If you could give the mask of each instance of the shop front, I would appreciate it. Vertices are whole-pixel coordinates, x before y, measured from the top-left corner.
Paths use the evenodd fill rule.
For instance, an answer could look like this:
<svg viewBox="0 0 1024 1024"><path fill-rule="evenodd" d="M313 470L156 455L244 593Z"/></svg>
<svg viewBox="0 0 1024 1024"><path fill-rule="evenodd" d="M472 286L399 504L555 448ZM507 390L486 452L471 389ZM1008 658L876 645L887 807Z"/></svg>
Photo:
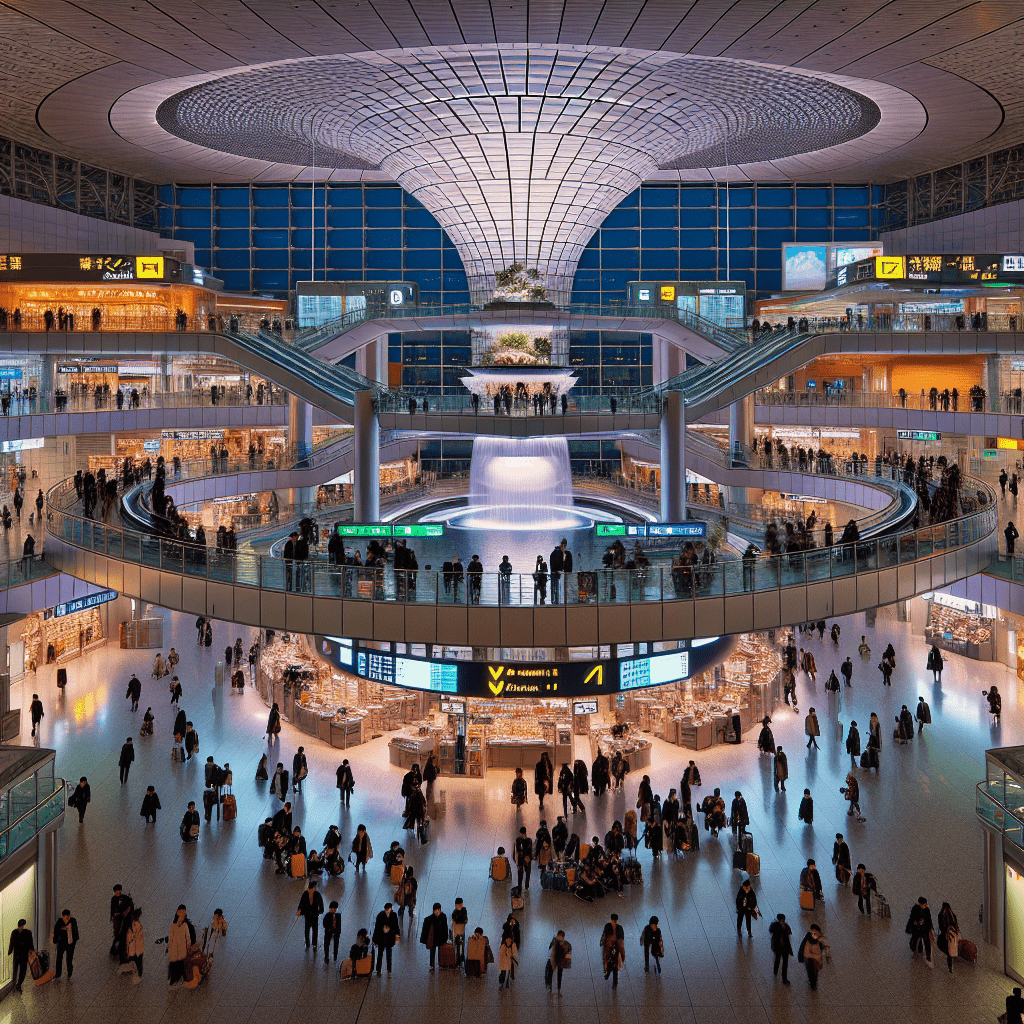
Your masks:
<svg viewBox="0 0 1024 1024"><path fill-rule="evenodd" d="M19 640L11 643L12 677L17 678L25 673L35 672L40 665L65 664L104 645L110 633L109 619L106 606L118 597L117 591L107 590L30 614L24 619ZM14 666L15 657L20 657L22 665Z"/></svg>
<svg viewBox="0 0 1024 1024"><path fill-rule="evenodd" d="M923 595L919 600L924 604L924 639L927 644L977 660L990 661L995 660L995 635L998 610L993 606L943 593L936 592Z"/></svg>

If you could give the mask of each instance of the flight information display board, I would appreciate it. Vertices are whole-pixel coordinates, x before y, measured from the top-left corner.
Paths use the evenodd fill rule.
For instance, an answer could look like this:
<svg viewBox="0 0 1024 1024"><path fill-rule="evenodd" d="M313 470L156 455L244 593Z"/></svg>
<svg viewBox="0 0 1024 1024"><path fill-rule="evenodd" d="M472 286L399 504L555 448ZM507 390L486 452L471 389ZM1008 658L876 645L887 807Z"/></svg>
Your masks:
<svg viewBox="0 0 1024 1024"><path fill-rule="evenodd" d="M677 650L644 658L632 659L619 663L619 691L655 686L686 679L689 674L689 651Z"/></svg>

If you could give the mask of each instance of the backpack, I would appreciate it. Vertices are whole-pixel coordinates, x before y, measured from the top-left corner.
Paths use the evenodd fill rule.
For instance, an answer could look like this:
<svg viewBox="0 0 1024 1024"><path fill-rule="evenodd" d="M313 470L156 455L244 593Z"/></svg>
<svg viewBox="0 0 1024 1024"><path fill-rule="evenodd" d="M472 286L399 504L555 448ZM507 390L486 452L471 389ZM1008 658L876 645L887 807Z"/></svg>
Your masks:
<svg viewBox="0 0 1024 1024"><path fill-rule="evenodd" d="M510 876L510 870L508 860L505 856L495 856L491 858L489 876L493 880L498 881L507 880Z"/></svg>

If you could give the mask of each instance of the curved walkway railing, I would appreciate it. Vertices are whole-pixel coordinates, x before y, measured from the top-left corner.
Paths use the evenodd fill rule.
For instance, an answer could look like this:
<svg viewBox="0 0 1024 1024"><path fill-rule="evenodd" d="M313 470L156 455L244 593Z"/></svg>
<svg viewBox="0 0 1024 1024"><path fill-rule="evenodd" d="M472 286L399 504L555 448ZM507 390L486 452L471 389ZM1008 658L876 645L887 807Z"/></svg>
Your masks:
<svg viewBox="0 0 1024 1024"><path fill-rule="evenodd" d="M72 481L63 481L47 494L50 535L65 544L183 576L283 592L361 601L443 605L529 606L552 598L556 584L550 574L541 581L532 574L485 572L459 579L439 571L396 572L389 568L380 569L295 562L243 552L217 552L90 520L72 510L76 500ZM760 557L752 562L733 561L694 569L602 569L565 574L558 582L559 600L572 604L616 604L728 596L857 576L860 572L904 565L982 541L994 533L999 522L992 502L978 511L952 521L858 543L777 556Z"/></svg>

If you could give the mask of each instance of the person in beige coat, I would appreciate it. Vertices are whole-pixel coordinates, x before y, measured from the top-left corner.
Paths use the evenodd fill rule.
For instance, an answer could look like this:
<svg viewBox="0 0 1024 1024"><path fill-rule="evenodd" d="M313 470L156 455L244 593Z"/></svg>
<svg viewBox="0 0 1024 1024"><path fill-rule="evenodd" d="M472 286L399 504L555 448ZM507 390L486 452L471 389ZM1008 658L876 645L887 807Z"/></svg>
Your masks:
<svg viewBox="0 0 1024 1024"><path fill-rule="evenodd" d="M182 904L178 908L170 928L167 943L169 967L168 978L170 987L184 982L184 969L189 947L195 940L195 934L194 927L187 917L186 905Z"/></svg>
<svg viewBox="0 0 1024 1024"><path fill-rule="evenodd" d="M815 708L811 707L808 714L805 719L805 733L808 737L807 749L810 749L812 745L818 750L817 738L820 734L820 729L816 713Z"/></svg>
<svg viewBox="0 0 1024 1024"><path fill-rule="evenodd" d="M143 961L145 945L144 932L141 922L141 908L136 908L133 913L126 940L128 963L135 965L135 975L133 979L133 984L141 983L143 971Z"/></svg>

